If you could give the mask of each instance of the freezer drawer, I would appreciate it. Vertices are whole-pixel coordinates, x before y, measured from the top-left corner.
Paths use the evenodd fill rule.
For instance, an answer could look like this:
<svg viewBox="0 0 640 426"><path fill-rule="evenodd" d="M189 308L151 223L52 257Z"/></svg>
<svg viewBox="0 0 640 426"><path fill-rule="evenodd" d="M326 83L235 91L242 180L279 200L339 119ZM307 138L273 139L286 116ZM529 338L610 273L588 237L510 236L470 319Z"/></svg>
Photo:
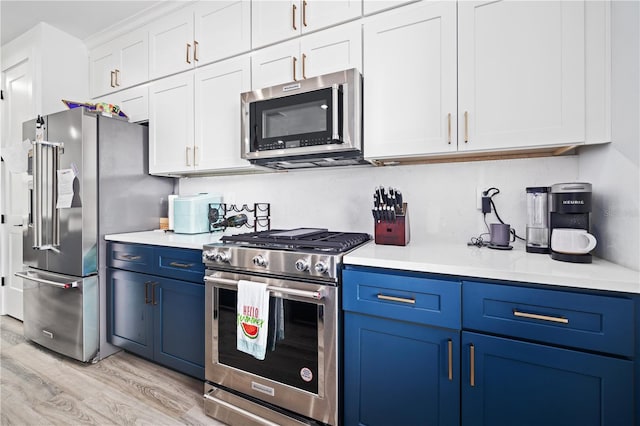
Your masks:
<svg viewBox="0 0 640 426"><path fill-rule="evenodd" d="M83 278L66 276L31 269L15 275L23 277L24 331L25 337L49 349L83 362L89 362L97 355L99 344L98 275Z"/></svg>

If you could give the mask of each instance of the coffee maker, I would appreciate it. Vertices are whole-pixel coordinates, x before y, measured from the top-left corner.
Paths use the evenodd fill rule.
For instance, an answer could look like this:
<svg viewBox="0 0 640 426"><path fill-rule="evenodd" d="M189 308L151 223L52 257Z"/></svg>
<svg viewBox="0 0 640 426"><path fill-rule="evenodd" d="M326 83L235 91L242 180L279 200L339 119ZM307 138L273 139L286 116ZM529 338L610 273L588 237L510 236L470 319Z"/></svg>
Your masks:
<svg viewBox="0 0 640 426"><path fill-rule="evenodd" d="M592 187L591 183L559 183L551 186L551 195L549 229L549 242L551 238L554 229L561 228L582 229L589 232L590 222ZM578 263L592 263L592 257L590 253L580 254L572 254L555 252L551 246L551 257L556 260Z"/></svg>

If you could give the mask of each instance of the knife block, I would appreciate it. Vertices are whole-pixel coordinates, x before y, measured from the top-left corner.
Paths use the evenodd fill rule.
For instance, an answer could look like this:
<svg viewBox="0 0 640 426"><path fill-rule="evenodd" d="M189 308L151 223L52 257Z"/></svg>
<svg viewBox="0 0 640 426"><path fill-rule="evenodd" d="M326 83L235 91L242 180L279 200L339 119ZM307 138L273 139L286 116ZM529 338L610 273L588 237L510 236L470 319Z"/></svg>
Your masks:
<svg viewBox="0 0 640 426"><path fill-rule="evenodd" d="M375 226L375 244L388 245L405 246L409 243L410 237L408 210L408 203L403 203L402 214L397 215L395 221L376 221Z"/></svg>

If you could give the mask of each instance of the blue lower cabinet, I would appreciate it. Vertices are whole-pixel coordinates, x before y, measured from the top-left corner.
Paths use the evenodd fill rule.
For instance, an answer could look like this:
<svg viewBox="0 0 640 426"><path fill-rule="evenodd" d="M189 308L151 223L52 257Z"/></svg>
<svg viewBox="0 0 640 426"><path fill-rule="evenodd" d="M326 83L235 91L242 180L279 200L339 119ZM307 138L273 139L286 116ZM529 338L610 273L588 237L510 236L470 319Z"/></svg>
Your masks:
<svg viewBox="0 0 640 426"><path fill-rule="evenodd" d="M459 331L430 327L419 324L388 319L349 312L345 312L344 330L344 425L386 426L391 425L459 425L460 387L460 342Z"/></svg>
<svg viewBox="0 0 640 426"><path fill-rule="evenodd" d="M169 279L159 279L155 295L156 301L154 321L154 357L156 361L196 377L204 379L204 359L205 349L204 344L205 328L205 289L204 285Z"/></svg>
<svg viewBox="0 0 640 426"><path fill-rule="evenodd" d="M633 388L633 362L617 358L470 332L462 331L462 425L521 426L565 426L569 425L590 426L607 426L632 425L634 415Z"/></svg>
<svg viewBox="0 0 640 426"><path fill-rule="evenodd" d="M107 330L111 343L126 350L147 358L153 358L153 306L149 303L151 287L155 277L140 273L107 268L107 304L109 308Z"/></svg>

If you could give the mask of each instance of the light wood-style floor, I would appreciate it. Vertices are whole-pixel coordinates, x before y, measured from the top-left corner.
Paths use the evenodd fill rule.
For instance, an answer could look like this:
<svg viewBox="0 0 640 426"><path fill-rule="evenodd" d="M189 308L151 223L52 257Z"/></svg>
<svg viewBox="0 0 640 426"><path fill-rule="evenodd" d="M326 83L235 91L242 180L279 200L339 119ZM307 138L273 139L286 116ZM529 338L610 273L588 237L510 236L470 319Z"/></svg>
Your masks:
<svg viewBox="0 0 640 426"><path fill-rule="evenodd" d="M203 414L203 385L201 381L165 368L123 351L110 356L95 364L84 364L50 351L23 338L22 323L8 316L0 316L0 425L174 425L211 425L218 426L223 424Z"/></svg>

